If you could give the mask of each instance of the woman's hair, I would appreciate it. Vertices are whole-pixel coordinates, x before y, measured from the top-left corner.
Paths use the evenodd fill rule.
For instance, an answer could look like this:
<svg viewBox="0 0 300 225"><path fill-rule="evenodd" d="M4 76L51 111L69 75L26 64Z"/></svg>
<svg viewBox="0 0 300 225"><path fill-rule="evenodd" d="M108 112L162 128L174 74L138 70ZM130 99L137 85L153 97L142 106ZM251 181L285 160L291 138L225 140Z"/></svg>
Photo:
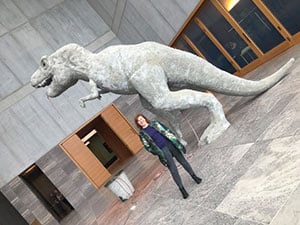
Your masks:
<svg viewBox="0 0 300 225"><path fill-rule="evenodd" d="M141 114L137 114L134 118L134 120L136 124L139 129L143 129L142 128L138 123L138 117L140 117L140 116L144 118L148 124L149 122L150 124L150 121L145 115Z"/></svg>

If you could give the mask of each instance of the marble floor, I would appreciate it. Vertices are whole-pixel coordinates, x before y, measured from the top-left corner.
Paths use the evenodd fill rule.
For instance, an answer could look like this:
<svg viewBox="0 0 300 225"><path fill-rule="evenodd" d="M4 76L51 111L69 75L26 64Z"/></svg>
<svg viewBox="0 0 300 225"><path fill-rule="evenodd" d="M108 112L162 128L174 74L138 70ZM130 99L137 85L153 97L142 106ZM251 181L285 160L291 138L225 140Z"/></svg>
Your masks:
<svg viewBox="0 0 300 225"><path fill-rule="evenodd" d="M93 225L152 225L156 224L173 225L294 225L300 225L300 64L300 45L298 45L279 56L247 75L246 79L261 79L274 71L287 61L290 57L294 57L296 61L287 77L270 90L256 97L235 97L220 95L216 95L222 104L227 117L231 124L227 131L215 141L209 145L198 147L197 142L200 135L208 124L208 113L203 109L183 110L180 116L183 127L184 138L189 142L187 157L196 172L204 180L200 185L196 184L180 166L179 170L184 184L190 195L188 199L183 200L168 171L158 163L153 163L154 158L143 150L139 154L139 160L151 160L152 165L147 171L140 169L139 179L132 180L136 190L130 199L124 202L116 201L100 215L97 215ZM128 98L120 99L116 103L126 115L134 113L136 97ZM126 171L136 171L134 163L127 166Z"/></svg>

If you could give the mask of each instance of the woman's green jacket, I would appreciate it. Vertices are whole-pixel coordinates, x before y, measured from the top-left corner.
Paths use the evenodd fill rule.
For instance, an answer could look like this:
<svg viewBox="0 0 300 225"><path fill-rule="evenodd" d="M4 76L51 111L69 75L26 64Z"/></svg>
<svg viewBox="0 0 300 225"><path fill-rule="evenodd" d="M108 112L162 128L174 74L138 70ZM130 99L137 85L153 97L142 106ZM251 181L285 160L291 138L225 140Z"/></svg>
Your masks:
<svg viewBox="0 0 300 225"><path fill-rule="evenodd" d="M158 155L159 159L164 166L167 166L167 161L161 149L156 145L152 139L142 128L139 133L139 136L146 150L153 154L154 155ZM155 129L168 139L180 152L185 153L186 153L186 150L184 146L180 143L178 139L175 135L171 130L161 123L155 120L154 120L150 122L149 126L153 127Z"/></svg>

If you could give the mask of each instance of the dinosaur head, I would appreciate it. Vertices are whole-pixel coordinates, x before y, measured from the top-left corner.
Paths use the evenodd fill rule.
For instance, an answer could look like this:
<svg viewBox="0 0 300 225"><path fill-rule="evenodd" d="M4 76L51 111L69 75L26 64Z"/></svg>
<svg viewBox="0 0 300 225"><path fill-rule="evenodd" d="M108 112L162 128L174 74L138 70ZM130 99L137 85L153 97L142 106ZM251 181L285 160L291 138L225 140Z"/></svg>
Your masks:
<svg viewBox="0 0 300 225"><path fill-rule="evenodd" d="M57 97L70 87L74 85L78 80L78 68L83 66L78 64L80 64L81 56L79 61L78 58L79 54L78 51L81 47L75 44L69 44L59 49L50 56L45 56L41 57L40 64L39 68L37 69L31 77L31 85L36 88L48 87L47 90L47 97Z"/></svg>

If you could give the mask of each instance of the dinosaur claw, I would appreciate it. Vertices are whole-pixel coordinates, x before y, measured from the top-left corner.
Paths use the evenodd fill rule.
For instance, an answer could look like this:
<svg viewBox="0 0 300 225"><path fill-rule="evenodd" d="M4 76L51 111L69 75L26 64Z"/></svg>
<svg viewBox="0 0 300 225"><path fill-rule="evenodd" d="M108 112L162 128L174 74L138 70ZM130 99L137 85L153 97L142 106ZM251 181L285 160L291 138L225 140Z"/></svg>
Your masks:
<svg viewBox="0 0 300 225"><path fill-rule="evenodd" d="M83 100L79 100L79 104L81 108L85 108L85 104Z"/></svg>

